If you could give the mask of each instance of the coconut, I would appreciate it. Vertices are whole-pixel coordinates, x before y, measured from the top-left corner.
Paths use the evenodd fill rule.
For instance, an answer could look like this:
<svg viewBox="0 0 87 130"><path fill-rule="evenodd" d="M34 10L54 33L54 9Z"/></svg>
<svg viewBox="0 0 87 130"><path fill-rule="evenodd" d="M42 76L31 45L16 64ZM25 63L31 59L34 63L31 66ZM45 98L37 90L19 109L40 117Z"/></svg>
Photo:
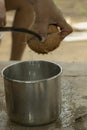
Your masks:
<svg viewBox="0 0 87 130"><path fill-rule="evenodd" d="M48 52L52 51L58 47L59 47L59 46L61 42L60 32L57 27L58 26L53 25L49 25L47 37L45 41L43 42L39 41L35 36L29 36L28 39L28 46L34 51L40 54L40 53L45 54L50 53ZM35 24L32 29L34 31L38 33L37 25Z"/></svg>

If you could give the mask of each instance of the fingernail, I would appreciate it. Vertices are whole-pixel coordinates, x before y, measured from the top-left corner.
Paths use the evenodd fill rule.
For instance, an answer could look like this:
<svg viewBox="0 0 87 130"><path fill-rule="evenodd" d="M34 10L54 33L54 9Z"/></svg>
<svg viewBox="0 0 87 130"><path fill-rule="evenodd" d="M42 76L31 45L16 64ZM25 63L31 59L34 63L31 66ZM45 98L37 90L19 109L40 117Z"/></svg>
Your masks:
<svg viewBox="0 0 87 130"><path fill-rule="evenodd" d="M46 38L42 36L42 38L41 42L45 42Z"/></svg>

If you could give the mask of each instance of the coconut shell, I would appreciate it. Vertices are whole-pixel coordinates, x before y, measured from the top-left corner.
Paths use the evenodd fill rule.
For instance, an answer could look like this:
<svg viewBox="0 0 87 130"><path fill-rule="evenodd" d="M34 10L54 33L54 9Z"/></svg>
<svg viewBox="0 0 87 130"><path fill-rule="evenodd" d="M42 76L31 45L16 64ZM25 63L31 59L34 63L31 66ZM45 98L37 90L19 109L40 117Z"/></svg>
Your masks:
<svg viewBox="0 0 87 130"><path fill-rule="evenodd" d="M48 29L48 33L47 38L45 41L46 42L42 42L38 40L35 36L29 36L28 39L28 46L34 51L40 54L40 53L45 54L51 51L52 51L58 47L59 47L61 41L60 34L59 30L58 29L55 25L50 25ZM32 30L36 32L39 32L37 31L37 27L35 24Z"/></svg>

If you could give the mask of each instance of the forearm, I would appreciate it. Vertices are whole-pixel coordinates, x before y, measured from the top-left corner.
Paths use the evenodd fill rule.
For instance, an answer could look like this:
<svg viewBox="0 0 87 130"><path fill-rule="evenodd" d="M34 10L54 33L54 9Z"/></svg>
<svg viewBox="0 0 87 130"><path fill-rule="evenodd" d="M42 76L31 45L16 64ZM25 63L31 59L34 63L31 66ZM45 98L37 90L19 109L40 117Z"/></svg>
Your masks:
<svg viewBox="0 0 87 130"><path fill-rule="evenodd" d="M4 26L6 22L6 15L5 2L4 0L0 0L0 26Z"/></svg>
<svg viewBox="0 0 87 130"><path fill-rule="evenodd" d="M5 0L0 0L0 10L3 9L5 9Z"/></svg>

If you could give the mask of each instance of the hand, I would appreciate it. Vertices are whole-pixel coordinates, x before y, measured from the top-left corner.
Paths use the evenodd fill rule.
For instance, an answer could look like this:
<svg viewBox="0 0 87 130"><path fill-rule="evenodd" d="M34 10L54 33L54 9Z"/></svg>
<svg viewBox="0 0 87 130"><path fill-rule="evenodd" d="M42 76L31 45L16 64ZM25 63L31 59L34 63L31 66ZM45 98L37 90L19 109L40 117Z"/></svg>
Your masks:
<svg viewBox="0 0 87 130"><path fill-rule="evenodd" d="M61 32L61 40L62 40L73 31L71 26L67 23L62 14L59 8L57 8L54 2L52 1L54 0L31 0L35 10L36 16L36 22L37 20L40 35L42 35L42 37L46 38L47 34L48 26L51 24L55 24L60 28Z"/></svg>
<svg viewBox="0 0 87 130"><path fill-rule="evenodd" d="M0 27L3 27L4 26L6 22L6 18L5 5L4 0L0 0Z"/></svg>

